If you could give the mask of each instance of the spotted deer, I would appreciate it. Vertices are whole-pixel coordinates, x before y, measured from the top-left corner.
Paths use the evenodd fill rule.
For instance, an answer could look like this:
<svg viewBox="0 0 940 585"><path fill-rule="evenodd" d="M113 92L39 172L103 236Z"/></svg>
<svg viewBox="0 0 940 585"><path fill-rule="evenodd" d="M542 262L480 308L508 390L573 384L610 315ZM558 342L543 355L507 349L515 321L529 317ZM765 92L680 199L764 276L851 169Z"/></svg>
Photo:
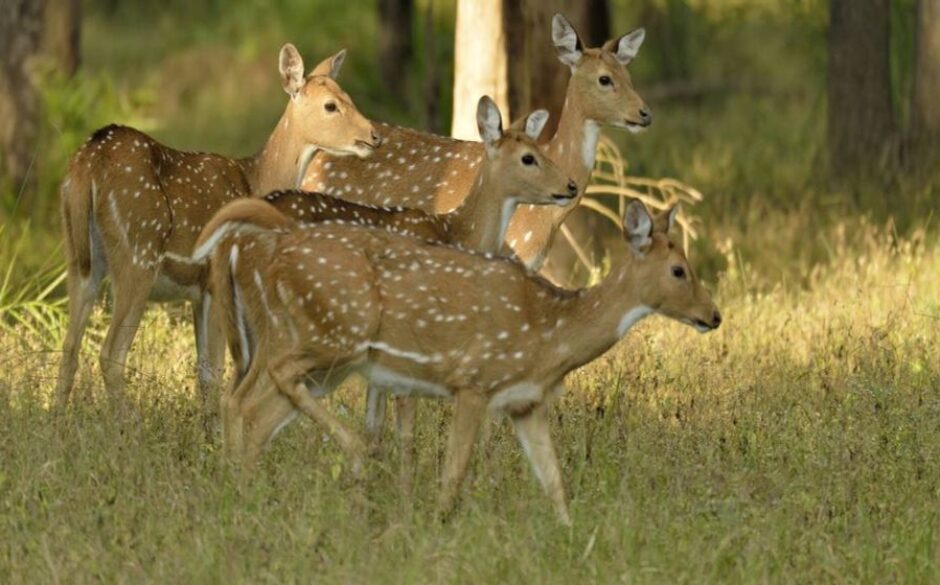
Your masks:
<svg viewBox="0 0 940 585"><path fill-rule="evenodd" d="M352 201L376 205L396 205L440 213L456 208L470 191L485 149L479 142L462 141L381 123L380 128L385 144L382 153L367 161L335 158L321 154L312 159L303 183L303 188L339 196ZM639 29L606 43L600 48L585 48L573 26L559 13L552 20L552 36L559 60L570 68L571 74L557 131L545 146L545 153L574 179L581 194L587 185L594 163L596 147L601 125L639 131L650 125L653 117L642 98L636 93L626 67L636 55L644 39L645 30ZM539 207L521 206L510 223L507 239L519 257L532 269L540 269L557 229L575 207Z"/></svg>
<svg viewBox="0 0 940 585"><path fill-rule="evenodd" d="M576 184L544 155L536 141L548 119L548 111L536 110L504 131L499 109L490 97L484 96L479 99L476 120L485 149L485 158L469 195L457 209L443 214L430 214L423 211L396 207L365 206L320 193L295 190L274 191L259 199L243 199L231 203L207 224L193 255L194 262L203 262L217 246L228 247L222 241L228 231L238 226L224 220L230 207L237 206L244 215L265 215L264 206L270 205L301 226L328 222L384 228L409 236L454 245L476 251L495 254L501 252L509 219L519 204L564 206L572 203L578 193ZM233 331L227 335L238 375L243 375L250 362L240 346L238 335ZM370 401L376 401L380 395L370 391Z"/></svg>
<svg viewBox="0 0 940 585"><path fill-rule="evenodd" d="M608 351L638 321L655 312L706 331L720 326L720 314L671 234L675 209L653 219L643 204L634 200L626 209L623 227L629 251L616 260L607 278L592 289L564 290L531 273L515 259L469 252L376 229L331 225L302 229L271 207L262 215L223 211L215 221L237 225L229 250L216 249L211 263L216 293L254 355L247 375L222 400L236 422L225 438L227 449L252 470L265 444L298 410L329 429L357 467L364 449L362 440L328 412L317 397L332 391L351 371L365 372L373 381L398 391L454 400L456 405L442 478L439 508L446 515L453 507L486 409L509 415L522 446L562 522L570 522L560 470L549 432L548 406L563 389L564 376Z"/></svg>
<svg viewBox="0 0 940 585"><path fill-rule="evenodd" d="M284 90L291 96L283 115L259 154L243 159L173 150L134 128L109 126L96 131L72 158L62 185L62 213L68 263L69 325L64 343L57 388L58 404L65 406L72 388L81 340L104 276L110 277L114 301L111 322L99 357L105 385L113 397L123 388L125 360L148 299L162 301L184 299L192 302L197 345L199 386L204 398L222 354L218 341L210 348L209 319L210 299L201 297L207 270L189 260L194 244L204 225L221 206L234 199L292 186L300 180L299 171L317 150L336 156L368 157L381 142L374 128L334 80L345 58L345 50L323 61L305 78L302 59L294 46L287 43L280 52L279 68Z"/></svg>

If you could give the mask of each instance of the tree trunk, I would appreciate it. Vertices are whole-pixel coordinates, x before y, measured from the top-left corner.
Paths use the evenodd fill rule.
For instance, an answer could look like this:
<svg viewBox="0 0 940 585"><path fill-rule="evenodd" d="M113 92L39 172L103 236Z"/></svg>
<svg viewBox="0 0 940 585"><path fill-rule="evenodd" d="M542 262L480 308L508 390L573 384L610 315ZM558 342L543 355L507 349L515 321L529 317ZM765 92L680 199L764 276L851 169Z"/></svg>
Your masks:
<svg viewBox="0 0 940 585"><path fill-rule="evenodd" d="M37 92L31 77L31 68L41 48L43 4L30 0L5 0L0 6L0 79L0 175L18 194L27 186L37 132Z"/></svg>
<svg viewBox="0 0 940 585"><path fill-rule="evenodd" d="M933 158L933 154L940 142L940 0L919 0L917 10L916 39L916 55L912 98L910 135L917 159Z"/></svg>
<svg viewBox="0 0 940 585"><path fill-rule="evenodd" d="M509 110L508 106L506 37L503 30L503 0L458 0L456 23L453 113L451 135L458 139L479 140L475 114L479 98L484 94L492 97L502 112L504 120L508 120Z"/></svg>
<svg viewBox="0 0 940 585"><path fill-rule="evenodd" d="M438 49L438 43L434 23L434 0L429 0L425 9L424 28L424 52L425 50L423 116L425 130L435 134L443 133L441 114L441 97L442 87L441 68Z"/></svg>
<svg viewBox="0 0 940 585"><path fill-rule="evenodd" d="M397 100L404 99L405 84L413 51L413 0L378 0L379 22L378 57L380 78L384 86Z"/></svg>
<svg viewBox="0 0 940 585"><path fill-rule="evenodd" d="M43 54L51 59L58 69L70 77L76 72L80 63L80 39L81 5L80 0L45 0L43 31L41 43Z"/></svg>
<svg viewBox="0 0 940 585"><path fill-rule="evenodd" d="M830 156L830 167L834 177L840 179L852 178L883 168L895 139L895 117L892 104L889 68L889 0L830 0L828 137Z"/></svg>
<svg viewBox="0 0 940 585"><path fill-rule="evenodd" d="M602 46L604 42L611 38L610 19L610 11L609 0L585 0L582 5L582 11L581 20L584 24L584 29L582 33L582 39L588 46L597 47Z"/></svg>
<svg viewBox="0 0 940 585"><path fill-rule="evenodd" d="M538 108L546 108L551 114L543 136L551 136L556 128L558 115L564 100L564 94L568 74L558 61L551 37L551 18L555 12L563 11L565 2L561 0L506 0L504 4L504 26L507 33L509 106L512 119Z"/></svg>
<svg viewBox="0 0 940 585"><path fill-rule="evenodd" d="M25 202L19 202L25 210L32 211L36 208L34 195L36 142L39 132L40 101L36 65L39 60L46 59L70 77L79 66L80 18L80 0L4 0L0 5L0 180L7 182L17 194L23 193Z"/></svg>

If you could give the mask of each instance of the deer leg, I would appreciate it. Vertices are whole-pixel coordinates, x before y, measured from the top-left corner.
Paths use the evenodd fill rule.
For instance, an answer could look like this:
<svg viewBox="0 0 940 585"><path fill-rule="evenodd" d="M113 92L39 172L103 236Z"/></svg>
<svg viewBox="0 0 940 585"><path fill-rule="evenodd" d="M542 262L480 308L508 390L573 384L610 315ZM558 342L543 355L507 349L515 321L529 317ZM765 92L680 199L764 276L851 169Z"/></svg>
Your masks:
<svg viewBox="0 0 940 585"><path fill-rule="evenodd" d="M102 271L96 270L94 264L88 277L83 278L77 263L69 261L67 278L69 310L68 314L69 322L63 346L63 353L60 364L56 392L57 407L61 409L66 408L74 382L74 378L78 363L78 356L82 339L98 294L102 277Z"/></svg>
<svg viewBox="0 0 940 585"><path fill-rule="evenodd" d="M112 290L114 299L112 319L99 359L106 388L113 399L123 398L125 364L128 352L135 336L156 276L152 271L138 269L126 269L120 276L112 275Z"/></svg>
<svg viewBox="0 0 940 585"><path fill-rule="evenodd" d="M537 406L530 412L523 416L516 416L512 418L513 424L520 443L529 460L534 471L544 490L551 500L560 521L567 526L571 525L557 456L550 435L549 420L547 414L547 406L543 404Z"/></svg>
<svg viewBox="0 0 940 585"><path fill-rule="evenodd" d="M401 452L400 486L403 496L410 499L412 493L413 481L416 465L414 435L417 405L417 399L413 396L400 396L395 398L397 417L397 431Z"/></svg>
<svg viewBox="0 0 940 585"><path fill-rule="evenodd" d="M199 300L193 303L193 312L197 354L197 387L202 406L206 431L210 432L211 421L213 412L211 405L211 394L217 388L224 364L224 342L223 335L216 316L216 311L212 310L212 295L204 294Z"/></svg>
<svg viewBox="0 0 940 585"><path fill-rule="evenodd" d="M485 414L487 402L486 397L480 393L466 390L457 392L455 397L456 403L447 452L441 483L441 492L439 502L439 513L442 519L446 518L453 510L469 461L479 429Z"/></svg>
<svg viewBox="0 0 940 585"><path fill-rule="evenodd" d="M258 381L259 376L266 376L265 369L260 359L254 359L247 372L240 376L236 375L228 389L221 394L220 401L220 409L222 421L223 451L226 456L233 459L239 459L243 457L244 447L243 431L244 425L242 410L242 402Z"/></svg>
<svg viewBox="0 0 940 585"><path fill-rule="evenodd" d="M319 400L311 395L303 380L308 372L319 370L318 365L313 359L298 361L288 358L271 368L271 375L281 392L288 397L295 407L315 422L324 426L335 436L340 446L352 460L354 473L358 474L361 469L363 456L366 451L365 444L355 433L350 430L321 404Z"/></svg>
<svg viewBox="0 0 940 585"><path fill-rule="evenodd" d="M239 429L242 434L241 459L244 471L251 473L256 467L259 459L265 447L279 430L285 427L295 416L297 412L293 404L278 388L267 372L260 372L258 376L246 376L246 381L254 380L254 386L238 410L236 416L239 420Z"/></svg>
<svg viewBox="0 0 940 585"><path fill-rule="evenodd" d="M377 385L370 381L368 384L367 395L366 426L367 435L371 443L376 446L380 439L385 420L387 401L387 396L385 391Z"/></svg>

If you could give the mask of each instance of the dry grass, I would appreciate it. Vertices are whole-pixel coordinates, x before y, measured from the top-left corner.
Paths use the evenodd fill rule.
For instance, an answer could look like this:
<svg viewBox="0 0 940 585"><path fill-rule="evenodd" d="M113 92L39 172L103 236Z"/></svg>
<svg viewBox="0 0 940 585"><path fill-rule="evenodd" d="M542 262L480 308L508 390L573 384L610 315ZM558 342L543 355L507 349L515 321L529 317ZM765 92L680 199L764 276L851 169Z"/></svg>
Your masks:
<svg viewBox="0 0 940 585"><path fill-rule="evenodd" d="M712 582L936 582L940 578L937 501L940 496L940 249L917 238L901 242L863 224L824 234L834 258L807 278L810 285L755 292L756 270L733 262L717 293L726 321L719 332L703 336L657 317L640 324L616 350L570 377L570 393L555 406L554 435L560 448L575 526L570 531L557 525L504 422L495 421L473 464L462 507L451 523L438 526L431 515L450 405L427 402L419 420L419 473L414 517L406 519L393 479L397 456L392 440L371 466L364 486L350 483L339 450L310 423L296 423L276 438L256 478L243 484L220 463L218 438L205 439L193 390L191 335L182 309L151 310L131 358L132 407L120 411L105 401L92 355L87 351L74 406L63 418L47 410L57 359L55 339L0 332L0 534L0 581L7 582L432 582L449 581L689 583ZM356 426L361 425L362 388L351 388L330 400ZM97 315L91 337L101 334L103 319ZM838 234L854 232L852 247Z"/></svg>

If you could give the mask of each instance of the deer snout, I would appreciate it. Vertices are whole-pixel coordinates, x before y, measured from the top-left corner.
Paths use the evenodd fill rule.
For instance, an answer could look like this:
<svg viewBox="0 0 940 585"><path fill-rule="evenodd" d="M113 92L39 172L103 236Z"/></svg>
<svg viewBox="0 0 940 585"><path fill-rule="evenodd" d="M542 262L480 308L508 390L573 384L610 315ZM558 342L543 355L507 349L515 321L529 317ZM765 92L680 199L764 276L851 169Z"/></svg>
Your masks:
<svg viewBox="0 0 940 585"><path fill-rule="evenodd" d="M577 185L573 180L569 179L567 184L565 193L556 193L552 195L553 199L559 204L563 206L574 200L578 193L578 189Z"/></svg>
<svg viewBox="0 0 940 585"><path fill-rule="evenodd" d="M381 145L383 140L381 136L374 127L371 131L371 143L373 148L377 148Z"/></svg>
<svg viewBox="0 0 940 585"><path fill-rule="evenodd" d="M638 113L640 118L640 124L645 127L651 125L653 118L652 114L650 110L647 106L644 106L639 109Z"/></svg>
<svg viewBox="0 0 940 585"><path fill-rule="evenodd" d="M692 324L701 334L718 328L722 322L722 318L719 310L716 308L711 311L711 314L702 318L696 318L692 320Z"/></svg>
<svg viewBox="0 0 940 585"><path fill-rule="evenodd" d="M721 313L716 309L713 314L712 319L712 324L711 324L713 329L717 329L720 325L722 321Z"/></svg>

